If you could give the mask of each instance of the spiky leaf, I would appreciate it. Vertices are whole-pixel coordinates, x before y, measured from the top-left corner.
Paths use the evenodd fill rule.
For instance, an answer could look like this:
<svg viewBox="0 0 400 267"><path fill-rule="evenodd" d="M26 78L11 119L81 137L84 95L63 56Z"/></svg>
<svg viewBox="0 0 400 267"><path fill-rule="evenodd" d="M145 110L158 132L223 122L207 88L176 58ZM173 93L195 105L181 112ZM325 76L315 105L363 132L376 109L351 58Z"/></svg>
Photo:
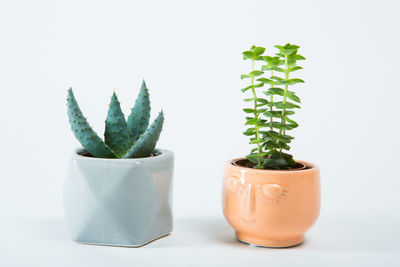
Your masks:
<svg viewBox="0 0 400 267"><path fill-rule="evenodd" d="M84 148L87 151L95 157L102 158L114 158L116 157L111 150L96 133L90 126L81 111L73 93L72 88L68 89L67 105L69 120L73 132L75 136Z"/></svg>
<svg viewBox="0 0 400 267"><path fill-rule="evenodd" d="M104 135L105 139L105 142L111 149L119 158L123 156L128 150L131 146L131 141L130 136L124 114L121 109L120 104L116 95L114 92L111 98L107 118L105 124L105 131Z"/></svg>
<svg viewBox="0 0 400 267"><path fill-rule="evenodd" d="M150 114L150 107L149 92L144 80L143 81L139 94L128 118L127 123L128 130L131 138L132 144L145 132L149 124Z"/></svg>
<svg viewBox="0 0 400 267"><path fill-rule="evenodd" d="M159 138L162 128L164 120L164 116L162 110L158 116L151 125L145 132L137 141L131 148L122 158L133 158L148 157L154 149Z"/></svg>

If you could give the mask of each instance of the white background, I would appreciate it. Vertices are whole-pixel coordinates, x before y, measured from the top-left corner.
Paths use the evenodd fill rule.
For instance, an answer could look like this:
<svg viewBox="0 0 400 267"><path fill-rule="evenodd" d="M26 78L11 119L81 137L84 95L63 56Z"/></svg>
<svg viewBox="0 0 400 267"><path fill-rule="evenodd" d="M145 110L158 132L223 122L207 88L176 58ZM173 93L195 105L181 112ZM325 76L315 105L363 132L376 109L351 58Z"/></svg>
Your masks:
<svg viewBox="0 0 400 267"><path fill-rule="evenodd" d="M400 3L396 1L205 1L56 1L0 0L0 167L0 266L203 266L268 265L300 265L393 266L400 264L400 231L399 118L399 68L400 56L399 17ZM142 248L132 249L79 245L69 240L63 214L61 193L67 164L73 148L79 146L68 126L65 101L67 87L72 86L83 111L96 131L102 136L109 98L115 88L126 114L133 104L144 76L150 90L153 119L161 108L165 111L166 120L158 147L174 150L176 157L174 195L175 230L172 235ZM294 116L301 126L291 133L296 136L291 152L298 158L316 163L322 168L322 207L320 219L309 233L303 245L290 249L272 249L252 248L235 241L232 230L223 218L220 200L223 164L226 160L246 155L250 148L244 135L243 93L239 90L246 85L238 77L249 70L249 62L242 60L241 53L254 44L266 47L269 54L274 52L273 44L297 43L307 60L302 64L305 69L296 74L307 82L295 89L302 99L302 109Z"/></svg>

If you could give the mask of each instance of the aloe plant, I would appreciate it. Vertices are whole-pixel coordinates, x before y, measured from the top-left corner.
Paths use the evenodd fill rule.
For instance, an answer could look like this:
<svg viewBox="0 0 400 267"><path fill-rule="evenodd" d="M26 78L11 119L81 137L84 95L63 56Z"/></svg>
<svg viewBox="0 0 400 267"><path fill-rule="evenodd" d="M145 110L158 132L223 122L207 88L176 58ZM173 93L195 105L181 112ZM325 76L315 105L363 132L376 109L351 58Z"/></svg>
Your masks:
<svg viewBox="0 0 400 267"><path fill-rule="evenodd" d="M144 80L139 93L139 94L127 120L122 112L119 101L115 92L112 95L107 117L105 123L104 142L90 126L87 120L83 115L73 93L72 87L68 91L67 104L67 108L70 125L75 136L85 150L95 157L102 158L131 158L146 157L150 156L154 149L161 133L164 120L164 115L162 110L149 128L150 108L149 92Z"/></svg>
<svg viewBox="0 0 400 267"><path fill-rule="evenodd" d="M246 119L246 126L249 126L243 134L250 137L250 144L255 146L246 158L254 164L254 168L263 169L292 169L296 164L292 156L286 152L290 150L289 144L295 138L287 134L288 131L298 127L297 123L288 116L295 114L294 109L300 108L300 98L289 87L299 83L305 83L302 79L290 77L292 73L303 68L297 65L297 61L306 59L298 53L299 46L287 43L285 46L276 45L278 52L273 56L267 56L263 55L266 49L262 47L252 46L250 50L242 52L244 60L251 60L251 73L241 75L241 79L250 79L250 85L242 89L242 92L251 91L251 97L243 100L252 103L252 107L243 109L243 111L249 115ZM257 92L256 88L264 88L268 85L268 89L262 92L265 97L261 96ZM261 68L257 69L255 64L261 62Z"/></svg>

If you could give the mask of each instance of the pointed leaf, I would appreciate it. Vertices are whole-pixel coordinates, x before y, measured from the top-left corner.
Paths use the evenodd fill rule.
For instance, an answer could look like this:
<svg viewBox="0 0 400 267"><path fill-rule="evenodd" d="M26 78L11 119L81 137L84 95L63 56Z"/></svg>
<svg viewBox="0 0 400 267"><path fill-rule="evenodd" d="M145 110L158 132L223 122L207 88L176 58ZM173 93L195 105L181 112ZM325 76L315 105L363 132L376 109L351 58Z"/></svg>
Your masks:
<svg viewBox="0 0 400 267"><path fill-rule="evenodd" d="M288 109L299 108L301 107L297 105L288 101L285 102L287 103L280 102L276 102L275 101L274 106L281 109Z"/></svg>
<svg viewBox="0 0 400 267"><path fill-rule="evenodd" d="M90 126L86 119L83 115L73 93L72 88L68 89L67 105L69 120L73 132L78 141L80 142L84 149L95 157L102 158L116 158L116 156L97 134Z"/></svg>
<svg viewBox="0 0 400 267"><path fill-rule="evenodd" d="M254 52L250 51L245 51L242 53L243 57L244 60L248 59L252 59L256 57L254 56L256 56Z"/></svg>
<svg viewBox="0 0 400 267"><path fill-rule="evenodd" d="M105 142L118 157L122 157L127 151L131 146L131 141L130 136L125 118L120 106L120 103L115 93L115 91L112 96L105 125L105 131L104 135L105 139Z"/></svg>
<svg viewBox="0 0 400 267"><path fill-rule="evenodd" d="M155 148L161 132L164 120L164 116L162 110L158 116L151 125L145 132L122 158L135 158L146 157L150 156Z"/></svg>
<svg viewBox="0 0 400 267"><path fill-rule="evenodd" d="M271 84L276 83L276 82L266 78L260 78L256 80L265 84Z"/></svg>
<svg viewBox="0 0 400 267"><path fill-rule="evenodd" d="M268 101L266 99L260 98L247 98L243 100L247 102L253 101L260 102L258 103L268 104Z"/></svg>
<svg viewBox="0 0 400 267"><path fill-rule="evenodd" d="M276 87L272 87L270 88L266 91L263 93L267 95L267 96L272 95L278 95L283 96L284 94L284 90L281 88Z"/></svg>
<svg viewBox="0 0 400 267"><path fill-rule="evenodd" d="M293 92L289 91L287 91L286 96L290 99L296 102L301 103L301 101L299 97Z"/></svg>
<svg viewBox="0 0 400 267"><path fill-rule="evenodd" d="M289 67L288 72L292 72L303 69L301 66L296 66L291 68L290 69Z"/></svg>
<svg viewBox="0 0 400 267"><path fill-rule="evenodd" d="M256 84L252 86L252 85L246 87L241 89L242 92L246 92L248 90L252 88L256 88L263 87L264 84L262 83L258 83L260 84Z"/></svg>
<svg viewBox="0 0 400 267"><path fill-rule="evenodd" d="M258 56L264 53L265 49L266 48L261 47L257 47L253 46L251 50L252 50L252 53L253 51L255 55Z"/></svg>
<svg viewBox="0 0 400 267"><path fill-rule="evenodd" d="M289 79L284 82L286 82L290 85L293 85L299 83L303 83L305 82L301 79L296 78L292 79Z"/></svg>
<svg viewBox="0 0 400 267"><path fill-rule="evenodd" d="M127 125L130 135L132 143L133 143L144 133L147 128L149 124L150 112L150 106L149 93L146 85L144 79L138 96L132 109L127 121Z"/></svg>

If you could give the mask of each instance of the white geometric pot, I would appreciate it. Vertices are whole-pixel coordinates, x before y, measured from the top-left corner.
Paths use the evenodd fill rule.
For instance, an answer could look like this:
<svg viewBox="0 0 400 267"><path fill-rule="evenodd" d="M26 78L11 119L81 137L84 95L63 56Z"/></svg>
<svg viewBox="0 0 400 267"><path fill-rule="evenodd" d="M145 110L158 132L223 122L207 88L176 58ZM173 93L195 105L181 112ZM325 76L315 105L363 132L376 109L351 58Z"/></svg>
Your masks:
<svg viewBox="0 0 400 267"><path fill-rule="evenodd" d="M171 233L172 229L172 184L174 160L172 151L159 149L155 150L158 155L152 157L132 159L108 159L83 156L84 150L80 149L73 154L68 170L64 190L64 207L66 219L72 240L82 243L104 245L137 247L144 245L156 239Z"/></svg>

